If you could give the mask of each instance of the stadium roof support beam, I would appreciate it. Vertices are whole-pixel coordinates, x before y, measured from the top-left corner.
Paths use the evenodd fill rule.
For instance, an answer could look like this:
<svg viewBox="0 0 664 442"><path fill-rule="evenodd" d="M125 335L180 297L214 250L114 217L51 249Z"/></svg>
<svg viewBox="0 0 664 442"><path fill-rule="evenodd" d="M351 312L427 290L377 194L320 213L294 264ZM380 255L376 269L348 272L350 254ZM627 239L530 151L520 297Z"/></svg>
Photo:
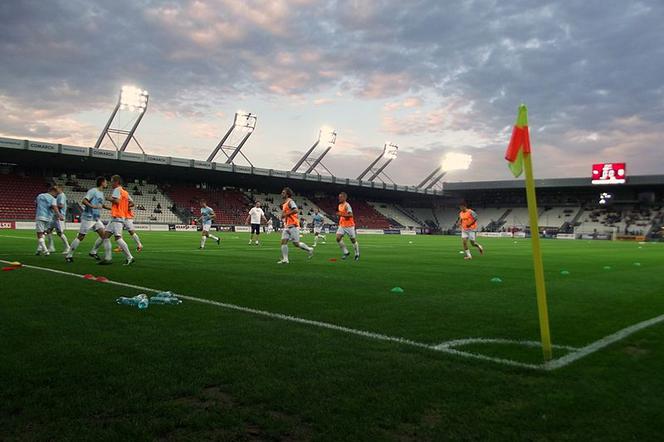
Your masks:
<svg viewBox="0 0 664 442"><path fill-rule="evenodd" d="M236 111L233 123L209 156L207 161L212 162L219 152L223 153L226 157L225 164L233 164L238 154L253 168L253 164L244 154L241 150L244 145L255 130L257 119L256 115L252 113L241 111ZM226 144L233 133L244 133L239 143L232 143Z"/></svg>
<svg viewBox="0 0 664 442"><path fill-rule="evenodd" d="M447 172L442 170L442 166L439 166L420 183L415 187L420 188L429 189L433 187L445 176Z"/></svg>
<svg viewBox="0 0 664 442"><path fill-rule="evenodd" d="M149 95L147 91L133 86L123 86L120 93L116 105L95 144L94 148L99 149L104 140L107 136L117 151L123 152L126 150L131 140L133 140L142 152L146 153L134 135L147 109L149 99ZM126 130L112 127L120 110L126 110L133 113L137 113L130 130ZM124 137L120 147L112 138L110 134L122 135Z"/></svg>
<svg viewBox="0 0 664 442"><path fill-rule="evenodd" d="M334 176L330 171L322 162L322 160L334 146L336 142L337 133L333 129L326 127L320 128L318 139L304 154L291 170L291 172L297 172L303 165L307 166L304 173L309 174L313 172L320 175L319 171L317 169L320 165L330 176ZM326 146L322 153L316 157L314 157L313 152L321 145Z"/></svg>
<svg viewBox="0 0 664 442"><path fill-rule="evenodd" d="M369 174L371 174L367 180L371 182L378 178L383 182L385 182L384 178L394 184L394 182L384 171L389 164L396 158L398 150L398 146L392 143L386 142L380 155L360 174L357 179L360 180L364 179Z"/></svg>

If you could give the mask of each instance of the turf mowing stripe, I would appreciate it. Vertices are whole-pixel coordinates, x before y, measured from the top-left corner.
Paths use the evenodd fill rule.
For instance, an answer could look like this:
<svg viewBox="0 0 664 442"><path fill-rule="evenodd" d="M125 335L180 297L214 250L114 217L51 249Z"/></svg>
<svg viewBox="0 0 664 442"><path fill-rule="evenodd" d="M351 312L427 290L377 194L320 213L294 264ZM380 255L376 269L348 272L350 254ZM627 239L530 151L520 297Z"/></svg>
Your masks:
<svg viewBox="0 0 664 442"><path fill-rule="evenodd" d="M547 370L552 370L566 366L575 361L585 357L627 337L639 331L664 321L664 313L662 315L652 318L622 329L615 333L604 337L586 346L581 348L574 352L557 359L547 362L544 365Z"/></svg>
<svg viewBox="0 0 664 442"><path fill-rule="evenodd" d="M404 338L350 328L330 323L312 320L226 303L174 293L177 297L200 303L217 306L227 309L280 320L318 327L372 339L402 344L472 359L488 361L509 366L539 370L553 370L566 366L624 338L636 332L664 321L664 314L628 327L610 335L604 337L586 346L579 349L570 346L556 345L555 347L573 351L564 356L542 364L530 364L496 357L456 350L454 346L476 343L513 343L530 346L539 346L540 342L512 340L496 338L471 338L448 341L435 345L431 345L414 341ZM83 275L54 269L29 265L24 265L22 267L85 279ZM159 290L132 284L108 280L106 283L155 293L162 290ZM10 261L0 260L1 263L11 264Z"/></svg>

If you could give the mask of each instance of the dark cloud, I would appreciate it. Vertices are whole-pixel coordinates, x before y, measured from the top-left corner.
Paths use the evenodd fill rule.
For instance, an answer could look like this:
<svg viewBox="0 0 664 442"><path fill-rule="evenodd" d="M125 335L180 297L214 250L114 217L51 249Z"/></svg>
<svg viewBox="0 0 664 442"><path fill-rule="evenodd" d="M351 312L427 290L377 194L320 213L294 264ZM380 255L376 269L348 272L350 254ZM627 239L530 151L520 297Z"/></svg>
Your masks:
<svg viewBox="0 0 664 442"><path fill-rule="evenodd" d="M504 126L512 124L518 102L525 101L531 109L531 122L550 162L569 165L554 172L569 175L583 168L569 164L570 159L604 155L613 159L623 154L637 163L652 152L652 144L661 145L664 116L664 31L664 3L656 0L637 2L610 2L595 0L579 2L473 0L450 2L431 0L362 2L338 0L321 1L293 0L142 1L24 0L0 4L0 93L9 112L0 117L0 132L57 135L68 127L78 136L85 128L65 118L80 110L105 109L119 86L129 80L150 89L152 111L175 111L180 118L201 118L237 96L266 98L312 94L338 89L365 101L416 94L434 106L432 125L440 124L439 130L429 129L428 144L402 149L409 162L396 175L410 184L426 173L427 165L449 147L470 150L471 144L450 145L444 131L469 130L485 140L482 151L473 149L479 160L500 150ZM398 114L383 116L398 132L385 127L386 132L406 136L423 130L409 115L418 110L410 109ZM630 118L638 118L639 134L633 134L624 126ZM472 103L471 109L458 114L448 103ZM654 159L643 166L650 171L664 166L664 161ZM49 127L56 118L61 124L65 129ZM624 137L649 144L627 143Z"/></svg>

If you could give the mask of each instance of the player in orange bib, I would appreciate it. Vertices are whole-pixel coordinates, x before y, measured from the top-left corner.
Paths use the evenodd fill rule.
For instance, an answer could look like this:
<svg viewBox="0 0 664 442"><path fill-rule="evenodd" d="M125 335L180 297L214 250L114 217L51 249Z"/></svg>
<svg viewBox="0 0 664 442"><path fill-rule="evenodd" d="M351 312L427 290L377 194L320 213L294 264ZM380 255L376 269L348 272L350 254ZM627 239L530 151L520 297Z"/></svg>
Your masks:
<svg viewBox="0 0 664 442"><path fill-rule="evenodd" d="M345 192L341 192L338 197L338 209L336 213L339 218L339 223L336 235L336 240L342 251L342 259L346 259L350 254L343 240L344 235L348 235L353 246L355 254L354 257L355 261L358 261L360 257L359 246L356 237L354 214L350 205L347 201L347 195Z"/></svg>
<svg viewBox="0 0 664 442"><path fill-rule="evenodd" d="M291 189L287 187L282 190L281 195L283 200L282 207L283 230L282 231L281 245L282 259L277 263L282 264L289 264L288 251L288 241L291 241L295 246L308 252L308 258L313 257L313 248L300 241L298 207L292 199L293 193Z"/></svg>
<svg viewBox="0 0 664 442"><path fill-rule="evenodd" d="M461 228L461 233L464 251L464 259L467 260L473 259L468 246L469 239L473 246L477 247L481 255L483 255L484 251L482 246L476 242L476 237L478 225L477 221L478 219L476 212L468 207L467 202L462 202L459 206L460 210L459 217L459 224Z"/></svg>
<svg viewBox="0 0 664 442"><path fill-rule="evenodd" d="M125 265L132 265L135 261L131 253L127 244L122 237L123 228L127 227L126 221L129 215L130 207L130 198L128 193L122 186L122 178L118 175L111 176L111 183L113 190L110 200L111 202L111 220L108 225L106 231L106 237L114 236L117 244L119 246L126 258ZM98 264L110 264L111 262L107 260L103 260Z"/></svg>

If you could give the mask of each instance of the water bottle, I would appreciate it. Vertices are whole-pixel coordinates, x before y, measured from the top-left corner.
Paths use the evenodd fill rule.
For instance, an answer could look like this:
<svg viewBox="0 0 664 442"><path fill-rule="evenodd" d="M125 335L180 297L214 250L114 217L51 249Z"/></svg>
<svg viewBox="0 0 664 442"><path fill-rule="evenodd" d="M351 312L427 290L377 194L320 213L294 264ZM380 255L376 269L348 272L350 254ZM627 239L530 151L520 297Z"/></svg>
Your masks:
<svg viewBox="0 0 664 442"><path fill-rule="evenodd" d="M177 305L182 303L182 301L176 297L172 295L170 296L159 296L162 294L158 294L150 298L150 303L157 304L164 304Z"/></svg>
<svg viewBox="0 0 664 442"><path fill-rule="evenodd" d="M120 297L116 299L116 303L122 305L135 305L135 303L134 298L124 297Z"/></svg>
<svg viewBox="0 0 664 442"><path fill-rule="evenodd" d="M137 300L137 304L136 304L139 309L147 309L149 304L149 300L146 294L140 294L135 297Z"/></svg>

